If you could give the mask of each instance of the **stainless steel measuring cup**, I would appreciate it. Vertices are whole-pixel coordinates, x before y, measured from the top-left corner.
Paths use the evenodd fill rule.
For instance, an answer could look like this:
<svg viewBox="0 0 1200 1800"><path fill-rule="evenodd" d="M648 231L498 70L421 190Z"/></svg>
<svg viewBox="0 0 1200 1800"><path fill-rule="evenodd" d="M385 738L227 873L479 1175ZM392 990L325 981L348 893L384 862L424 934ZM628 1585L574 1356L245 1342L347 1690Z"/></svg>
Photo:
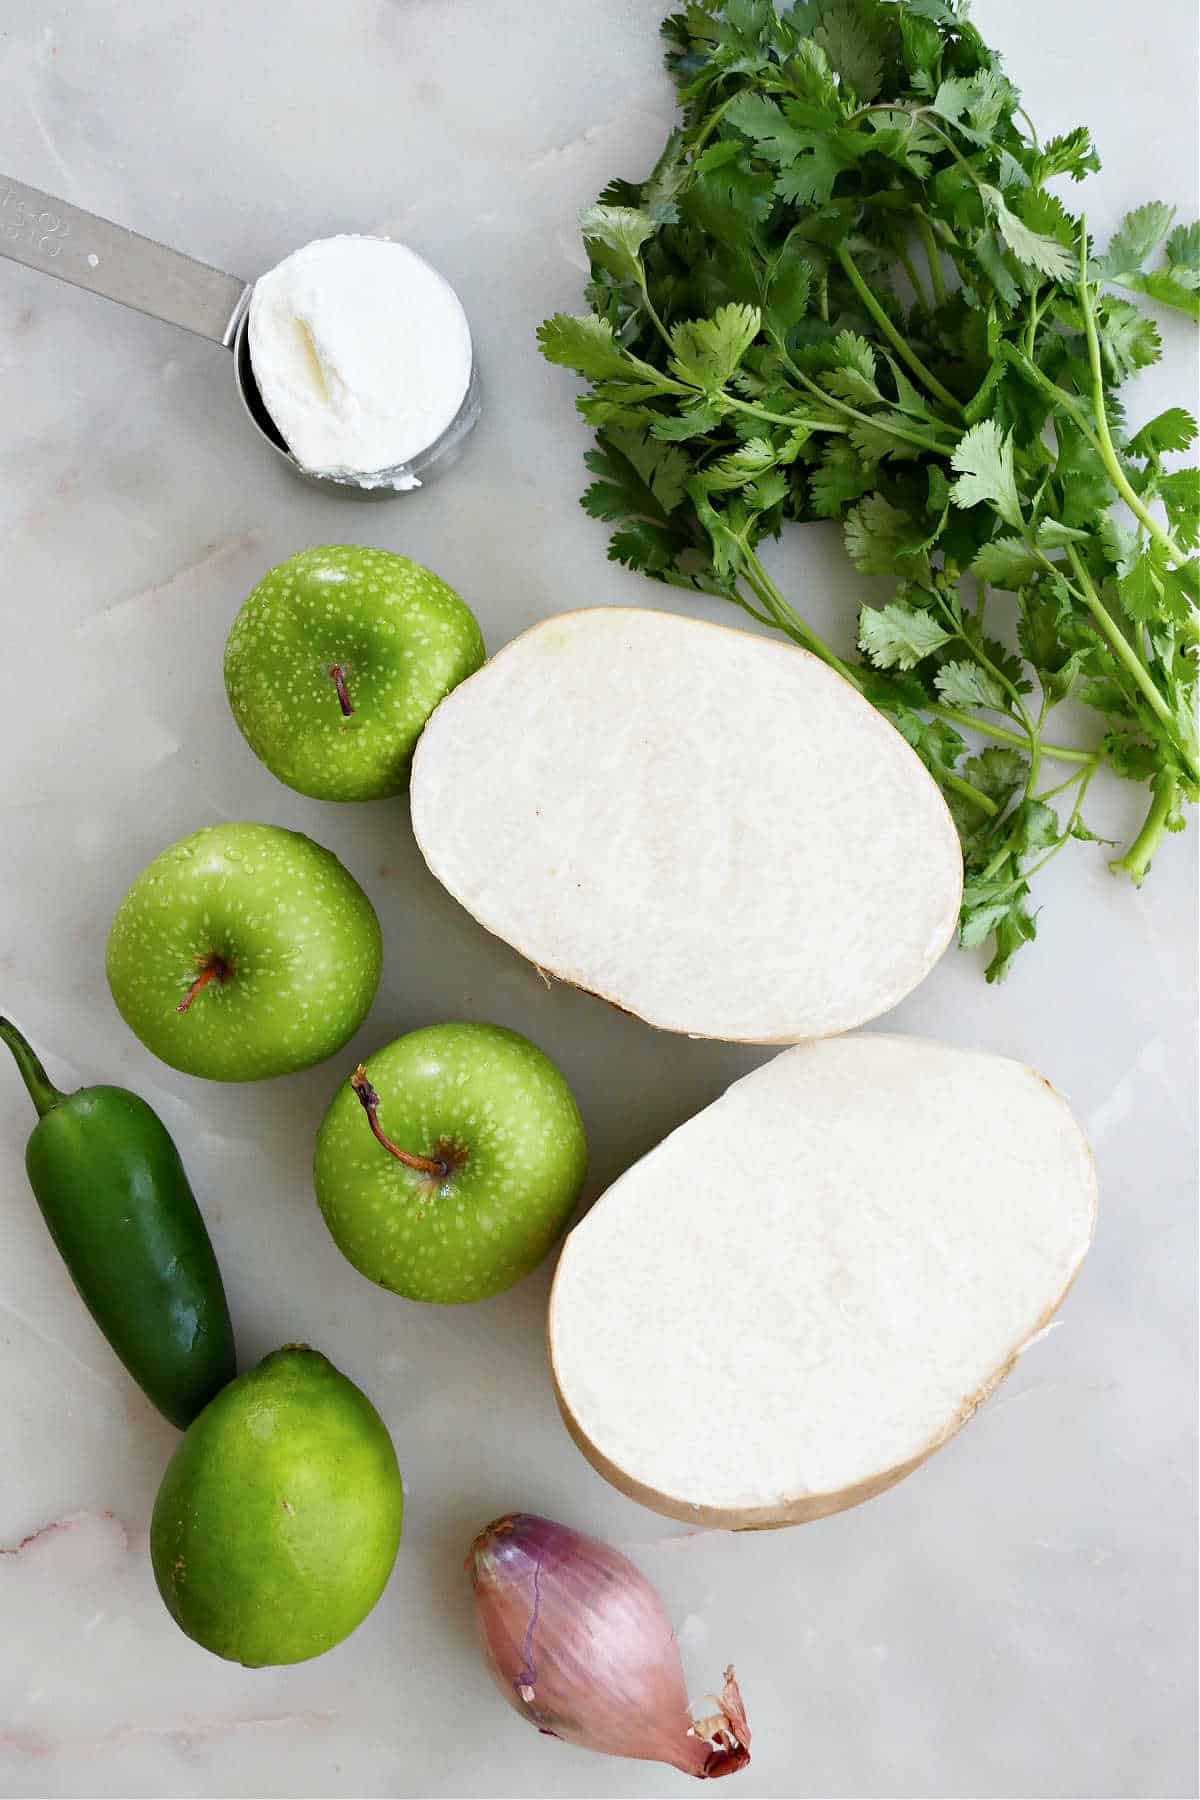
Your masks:
<svg viewBox="0 0 1200 1800"><path fill-rule="evenodd" d="M458 413L439 438L404 464L369 476L318 474L304 468L292 454L263 404L249 355L248 320L253 283L203 264L184 254L6 176L0 174L0 255L173 325L177 325L232 350L236 385L245 412L263 440L305 481L356 498L385 497L419 485L424 474L452 457L479 417L479 386L474 362L467 391Z"/></svg>

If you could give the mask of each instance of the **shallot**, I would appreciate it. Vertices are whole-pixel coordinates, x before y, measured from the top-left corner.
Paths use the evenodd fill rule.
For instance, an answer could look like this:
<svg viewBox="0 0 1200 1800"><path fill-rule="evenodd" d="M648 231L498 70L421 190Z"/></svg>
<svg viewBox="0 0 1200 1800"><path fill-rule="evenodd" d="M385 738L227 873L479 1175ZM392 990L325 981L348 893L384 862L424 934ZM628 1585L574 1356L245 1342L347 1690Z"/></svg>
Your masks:
<svg viewBox="0 0 1200 1800"><path fill-rule="evenodd" d="M691 1718L680 1657L668 1616L655 1589L623 1554L601 1541L537 1515L521 1513L498 1518L476 1537L466 1564L472 1579L480 1638L490 1673L511 1707L546 1734L609 1754L667 1763L700 1779L726 1775L748 1764L750 1735L733 1668L726 1669L722 1694L711 1717Z"/></svg>

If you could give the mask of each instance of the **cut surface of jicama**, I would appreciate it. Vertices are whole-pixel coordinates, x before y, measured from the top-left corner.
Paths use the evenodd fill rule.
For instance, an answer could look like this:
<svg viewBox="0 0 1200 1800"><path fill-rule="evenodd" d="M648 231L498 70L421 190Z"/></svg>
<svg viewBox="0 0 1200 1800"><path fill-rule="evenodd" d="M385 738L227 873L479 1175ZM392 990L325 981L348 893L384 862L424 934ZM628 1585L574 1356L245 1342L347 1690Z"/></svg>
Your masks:
<svg viewBox="0 0 1200 1800"><path fill-rule="evenodd" d="M793 645L669 613L599 607L553 618L527 631L442 701L417 746L411 793L414 834L432 872L477 920L548 973L603 997L655 1026L692 1035L755 1042L788 1042L847 1030L895 1005L929 972L953 934L961 898L961 854L955 828L935 783L900 734L835 672Z"/></svg>
<svg viewBox="0 0 1200 1800"><path fill-rule="evenodd" d="M594 1466L627 1494L670 1516L731 1528L803 1522L870 1498L905 1475L957 1430L1047 1323L1083 1261L1094 1225L1095 1181L1090 1150L1066 1104L1039 1074L1015 1061L910 1038L868 1033L794 1047L738 1082L619 1178L567 1238L551 1293L548 1348L559 1402L568 1429Z"/></svg>

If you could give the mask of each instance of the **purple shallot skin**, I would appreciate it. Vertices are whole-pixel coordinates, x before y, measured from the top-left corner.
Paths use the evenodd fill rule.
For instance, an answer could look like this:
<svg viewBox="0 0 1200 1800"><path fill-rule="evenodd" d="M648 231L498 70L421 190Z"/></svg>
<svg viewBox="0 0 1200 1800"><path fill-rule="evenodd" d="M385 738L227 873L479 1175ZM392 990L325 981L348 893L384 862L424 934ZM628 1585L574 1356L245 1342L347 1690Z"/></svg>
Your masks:
<svg viewBox="0 0 1200 1800"><path fill-rule="evenodd" d="M701 1779L731 1773L749 1762L749 1729L732 1669L727 1670L718 1713L700 1723L692 1720L679 1652L669 1618L655 1589L625 1556L604 1542L537 1515L519 1512L494 1521L475 1540L466 1564L472 1579L481 1645L492 1677L511 1707L545 1733L608 1754L667 1763Z"/></svg>

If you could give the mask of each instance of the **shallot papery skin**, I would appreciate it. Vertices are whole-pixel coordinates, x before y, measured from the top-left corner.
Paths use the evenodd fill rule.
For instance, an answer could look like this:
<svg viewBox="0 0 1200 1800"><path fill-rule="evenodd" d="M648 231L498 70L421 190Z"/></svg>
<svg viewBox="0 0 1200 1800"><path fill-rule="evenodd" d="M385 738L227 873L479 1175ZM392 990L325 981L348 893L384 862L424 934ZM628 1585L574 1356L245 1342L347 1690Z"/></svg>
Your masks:
<svg viewBox="0 0 1200 1800"><path fill-rule="evenodd" d="M702 1779L731 1773L749 1762L749 1728L732 1668L727 1669L718 1713L694 1723L690 1713L679 1652L667 1614L655 1589L625 1556L604 1542L537 1515L521 1513L498 1518L475 1539L467 1563L474 1590L476 1616L484 1656L495 1682L512 1708L543 1731L579 1746L614 1755L666 1763Z"/></svg>

